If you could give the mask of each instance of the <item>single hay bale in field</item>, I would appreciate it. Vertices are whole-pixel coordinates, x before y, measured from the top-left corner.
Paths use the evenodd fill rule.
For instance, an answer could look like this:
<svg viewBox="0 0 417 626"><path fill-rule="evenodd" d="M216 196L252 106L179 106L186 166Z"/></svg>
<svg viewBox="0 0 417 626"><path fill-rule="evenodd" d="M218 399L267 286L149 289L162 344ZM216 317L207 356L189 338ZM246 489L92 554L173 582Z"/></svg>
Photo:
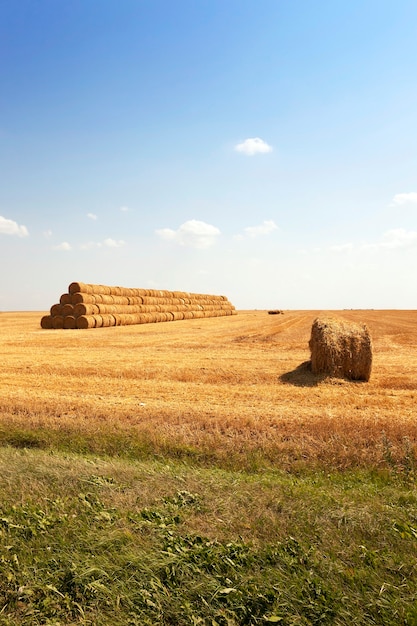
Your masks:
<svg viewBox="0 0 417 626"><path fill-rule="evenodd" d="M372 367L372 341L366 325L331 317L329 318L317 318L313 323L309 345L311 353L311 369L314 374L327 374L331 376L351 379L369 381Z"/></svg>

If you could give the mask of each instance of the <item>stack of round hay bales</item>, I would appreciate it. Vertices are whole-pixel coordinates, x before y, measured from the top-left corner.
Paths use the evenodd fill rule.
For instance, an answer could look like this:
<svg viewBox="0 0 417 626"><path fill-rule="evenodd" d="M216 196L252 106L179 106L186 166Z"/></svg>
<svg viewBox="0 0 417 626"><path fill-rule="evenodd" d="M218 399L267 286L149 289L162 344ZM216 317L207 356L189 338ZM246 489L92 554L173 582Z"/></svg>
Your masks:
<svg viewBox="0 0 417 626"><path fill-rule="evenodd" d="M45 329L83 329L149 323L208 317L216 317L236 314L235 308L225 296L161 290L130 288L74 282L69 285L68 292L61 295L59 302L51 306L49 315L42 316L41 327Z"/></svg>
<svg viewBox="0 0 417 626"><path fill-rule="evenodd" d="M372 368L372 340L367 325L332 317L325 318L317 318L312 325L311 336L309 343L311 354L311 364L312 372L316 374L325 374L333 377L346 378L353 380L359 380L368 381L370 377Z"/></svg>

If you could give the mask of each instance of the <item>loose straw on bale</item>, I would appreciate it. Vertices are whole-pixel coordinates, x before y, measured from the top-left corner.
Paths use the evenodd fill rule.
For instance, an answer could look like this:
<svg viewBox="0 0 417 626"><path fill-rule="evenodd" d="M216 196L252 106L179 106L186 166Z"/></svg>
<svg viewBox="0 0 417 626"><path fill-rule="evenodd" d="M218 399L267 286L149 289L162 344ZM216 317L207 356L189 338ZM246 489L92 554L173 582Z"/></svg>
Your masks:
<svg viewBox="0 0 417 626"><path fill-rule="evenodd" d="M368 381L370 377L372 368L372 341L366 325L348 321L338 318L317 318L312 325L311 336L309 343L311 354L311 366L313 374L326 374L333 377L346 378L352 380L359 380Z"/></svg>

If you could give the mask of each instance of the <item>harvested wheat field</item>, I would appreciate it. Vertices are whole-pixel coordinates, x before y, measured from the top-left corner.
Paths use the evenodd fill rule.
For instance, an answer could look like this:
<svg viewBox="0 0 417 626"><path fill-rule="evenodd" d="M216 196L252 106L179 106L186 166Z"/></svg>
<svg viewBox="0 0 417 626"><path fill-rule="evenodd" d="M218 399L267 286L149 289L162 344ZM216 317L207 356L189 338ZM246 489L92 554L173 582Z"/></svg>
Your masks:
<svg viewBox="0 0 417 626"><path fill-rule="evenodd" d="M417 311L348 311L330 312L347 321L366 324L372 338L373 352L372 375L367 383L313 374L307 362L310 358L309 343L313 321L318 317L331 314L324 311L286 311L284 315L268 315L268 311L241 311L229 317L182 320L179 324L150 324L102 328L90 333L69 329L40 329L40 312L0 313L0 341L2 356L0 375L0 431L2 442L47 447L54 441L79 440L81 449L125 455L172 454L202 462L214 459L221 463L265 463L283 468L329 465L340 468L383 464L388 459L402 462L417 444Z"/></svg>

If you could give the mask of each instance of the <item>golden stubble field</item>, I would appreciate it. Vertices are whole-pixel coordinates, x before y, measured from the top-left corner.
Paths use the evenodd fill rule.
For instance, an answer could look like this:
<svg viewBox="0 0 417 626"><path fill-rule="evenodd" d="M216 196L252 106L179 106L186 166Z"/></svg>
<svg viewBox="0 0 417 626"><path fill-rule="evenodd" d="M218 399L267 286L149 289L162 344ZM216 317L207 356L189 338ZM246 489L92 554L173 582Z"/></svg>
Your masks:
<svg viewBox="0 0 417 626"><path fill-rule="evenodd" d="M286 311L284 315L268 315L266 311L238 311L237 316L86 330L42 330L39 324L42 312L0 312L0 341L2 360L0 372L0 429L21 427L87 434L91 437L121 432L138 439L144 438L156 453L182 448L216 459L256 454L283 469L302 464L347 467L383 463L387 455L399 461L415 449L417 438L417 311L348 310L344 311ZM310 355L308 347L312 323L317 316L326 314L366 323L373 339L373 369L369 383L314 377L305 365Z"/></svg>

